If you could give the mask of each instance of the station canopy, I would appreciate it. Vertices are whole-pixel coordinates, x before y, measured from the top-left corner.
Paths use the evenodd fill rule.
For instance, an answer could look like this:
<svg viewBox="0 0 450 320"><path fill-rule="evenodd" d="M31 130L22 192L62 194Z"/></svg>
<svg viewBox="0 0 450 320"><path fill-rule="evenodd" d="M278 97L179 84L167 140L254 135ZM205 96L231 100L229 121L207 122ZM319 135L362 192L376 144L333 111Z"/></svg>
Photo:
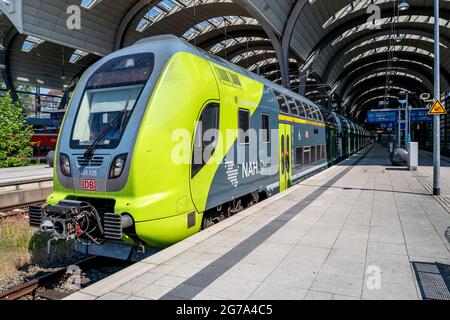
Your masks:
<svg viewBox="0 0 450 320"><path fill-rule="evenodd" d="M434 33L433 1L427 0L188 0L20 0L0 1L1 16L0 41L4 48L1 52L2 74L5 85L11 87L15 82L57 89L72 87L84 70L103 56L146 37L164 34L173 34L266 78L301 93L313 101L362 122L367 110L394 103L400 91L412 92L412 106L419 107L425 103L418 97L433 92ZM449 89L450 0L441 1L441 79L443 91ZM79 9L80 15L80 28L67 28L68 19Z"/></svg>

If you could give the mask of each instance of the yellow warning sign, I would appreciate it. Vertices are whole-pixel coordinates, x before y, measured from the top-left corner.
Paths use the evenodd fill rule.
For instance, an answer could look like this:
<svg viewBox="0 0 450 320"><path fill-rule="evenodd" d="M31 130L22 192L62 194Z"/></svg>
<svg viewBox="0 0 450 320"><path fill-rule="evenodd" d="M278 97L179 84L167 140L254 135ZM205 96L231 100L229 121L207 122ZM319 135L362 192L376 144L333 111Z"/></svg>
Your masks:
<svg viewBox="0 0 450 320"><path fill-rule="evenodd" d="M429 115L445 115L447 114L447 110L446 109L438 99L433 105L429 111Z"/></svg>

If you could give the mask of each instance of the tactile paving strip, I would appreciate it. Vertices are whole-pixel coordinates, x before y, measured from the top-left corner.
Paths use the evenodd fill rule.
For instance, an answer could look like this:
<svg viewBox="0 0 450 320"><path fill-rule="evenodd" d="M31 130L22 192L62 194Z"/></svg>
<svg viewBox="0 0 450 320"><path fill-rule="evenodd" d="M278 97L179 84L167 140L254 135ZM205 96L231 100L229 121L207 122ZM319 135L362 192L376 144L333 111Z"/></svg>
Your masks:
<svg viewBox="0 0 450 320"><path fill-rule="evenodd" d="M427 176L424 172L420 169L416 172L412 172L412 174L419 182L425 189L425 190L431 194L433 193L433 186L431 180L430 182L431 177ZM444 194L440 195L442 196L435 196L435 198L440 205L449 213L450 213L450 197Z"/></svg>
<svg viewBox="0 0 450 320"><path fill-rule="evenodd" d="M421 293L424 300L450 300L450 266L437 263L427 263L413 262L412 264L414 269Z"/></svg>

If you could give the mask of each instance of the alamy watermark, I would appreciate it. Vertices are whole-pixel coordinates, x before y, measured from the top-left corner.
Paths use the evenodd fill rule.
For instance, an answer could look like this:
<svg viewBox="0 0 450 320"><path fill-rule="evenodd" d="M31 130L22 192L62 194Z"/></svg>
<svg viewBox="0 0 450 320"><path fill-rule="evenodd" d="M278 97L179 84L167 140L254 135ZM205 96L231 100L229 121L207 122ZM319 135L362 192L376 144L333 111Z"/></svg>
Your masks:
<svg viewBox="0 0 450 320"><path fill-rule="evenodd" d="M67 16L66 25L69 30L81 30L82 26L82 18L81 14L83 9L78 5L69 5L66 10ZM381 9L379 5L373 4L369 4L365 12L370 15L367 20L366 27L370 29L381 29L381 23L380 25L381 17Z"/></svg>
<svg viewBox="0 0 450 320"><path fill-rule="evenodd" d="M75 265L72 265L68 267L66 272L69 276L65 284L66 288L70 290L80 290L81 288L81 268Z"/></svg>
<svg viewBox="0 0 450 320"><path fill-rule="evenodd" d="M367 275L366 279L366 285L369 290L381 290L382 286L382 272L380 267L375 265L372 265L367 268L366 275Z"/></svg>
<svg viewBox="0 0 450 320"><path fill-rule="evenodd" d="M371 14L370 15L367 21L367 28L372 29L381 29L381 23L380 25L381 15L381 10L380 6L373 4L372 4L367 7L367 14Z"/></svg>
<svg viewBox="0 0 450 320"><path fill-rule="evenodd" d="M81 10L80 6L76 5L72 5L67 8L66 12L68 16L66 21L66 25L69 30L81 30Z"/></svg>

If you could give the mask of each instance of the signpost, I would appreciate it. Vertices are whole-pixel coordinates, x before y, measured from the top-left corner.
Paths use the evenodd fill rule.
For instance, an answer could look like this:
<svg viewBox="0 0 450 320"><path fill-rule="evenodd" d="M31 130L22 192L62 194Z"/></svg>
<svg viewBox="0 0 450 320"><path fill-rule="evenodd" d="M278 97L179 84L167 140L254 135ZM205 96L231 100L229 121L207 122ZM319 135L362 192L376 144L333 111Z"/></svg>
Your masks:
<svg viewBox="0 0 450 320"><path fill-rule="evenodd" d="M440 87L440 23L439 0L434 0L434 68L434 97L436 102L440 101L441 96ZM440 168L441 164L440 159L440 146L440 115L434 115L434 148L433 163L434 167L433 182L433 193L436 197L441 194L440 185Z"/></svg>
<svg viewBox="0 0 450 320"><path fill-rule="evenodd" d="M405 111L404 107L399 109L394 109L372 110L368 112L367 122L370 123L378 124L380 129L391 130L397 127L397 132L398 136L397 139L400 148L401 131L405 131L405 139L407 142L411 142L410 128L411 124L415 123L426 122L432 122L434 118L429 114L430 110L427 108L419 108L413 109L409 108L409 111L406 116L406 120L401 120L401 112Z"/></svg>

